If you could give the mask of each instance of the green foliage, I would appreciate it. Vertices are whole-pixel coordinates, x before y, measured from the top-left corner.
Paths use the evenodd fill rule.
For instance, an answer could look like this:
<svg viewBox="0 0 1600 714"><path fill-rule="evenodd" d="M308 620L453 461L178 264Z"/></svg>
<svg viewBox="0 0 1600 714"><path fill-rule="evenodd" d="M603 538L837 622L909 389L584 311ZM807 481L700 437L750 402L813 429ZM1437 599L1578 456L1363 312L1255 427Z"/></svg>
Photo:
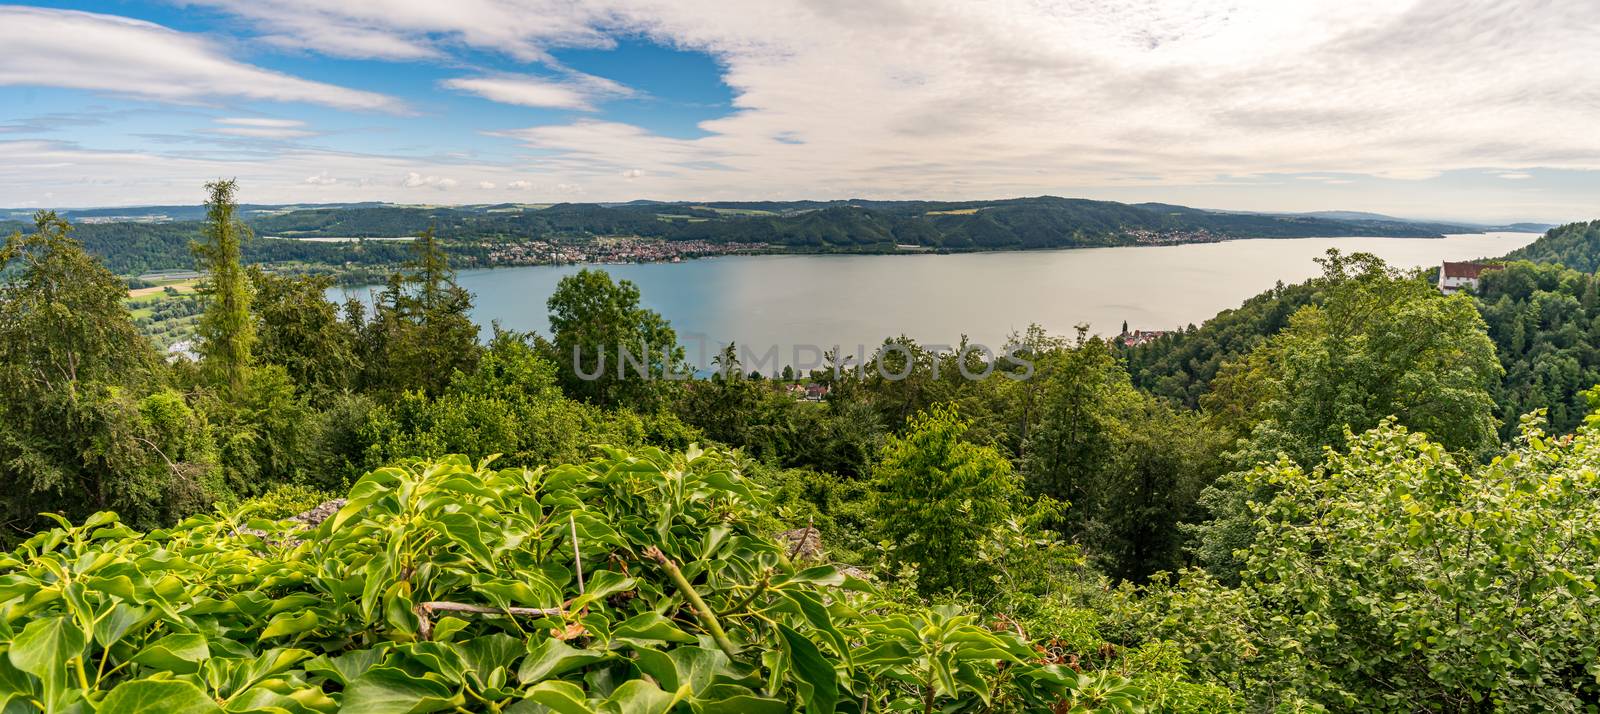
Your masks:
<svg viewBox="0 0 1600 714"><path fill-rule="evenodd" d="M282 365L298 388L323 393L334 392L350 387L361 366L355 353L356 333L349 324L341 321L337 307L323 297L333 280L328 277L281 277L251 267L249 277L255 292L253 307L256 315L258 338L256 354L263 363Z"/></svg>
<svg viewBox="0 0 1600 714"><path fill-rule="evenodd" d="M240 513L253 517L274 520L280 520L306 512L339 497L338 493L300 485L278 485L259 496L245 501L238 508Z"/></svg>
<svg viewBox="0 0 1600 714"><path fill-rule="evenodd" d="M1592 221L1569 224L1549 230L1545 235L1526 246L1513 251L1505 257L1509 260L1525 260L1535 262L1556 263L1584 273L1593 273L1600 270L1600 221Z"/></svg>
<svg viewBox="0 0 1600 714"><path fill-rule="evenodd" d="M1064 668L1033 662L1027 643L951 608L882 612L860 583L827 566L797 570L778 546L749 529L761 497L726 458L714 452L673 455L648 450L550 470L490 469L458 457L372 471L353 487L346 506L313 532L293 532L283 522L253 521L266 535L253 535L228 517L196 517L171 530L134 533L108 513L39 534L6 557L0 583L0 700L23 708L146 711L426 712L439 710L704 712L945 710L1004 700L1024 709L1048 708L1071 697L1128 698L1137 690L1106 692Z"/></svg>
<svg viewBox="0 0 1600 714"><path fill-rule="evenodd" d="M1600 278L1558 266L1514 262L1497 271L1484 272L1476 294L1478 306L1506 373L1494 394L1505 440L1515 437L1519 415L1543 409L1551 429L1563 433L1571 432L1589 411L1579 392L1600 382L1600 315Z"/></svg>
<svg viewBox="0 0 1600 714"><path fill-rule="evenodd" d="M416 388L432 396L441 393L456 371L471 371L479 356L478 329L471 319L472 295L458 286L443 250L431 229L423 232L413 243L414 256L407 273L392 275L383 291L377 295L370 320L363 320L359 311L354 311L350 323L358 326L357 357L364 368L362 383L367 389L392 395Z"/></svg>
<svg viewBox="0 0 1600 714"><path fill-rule="evenodd" d="M1277 495L1252 507L1264 528L1244 554L1243 586L1232 592L1202 577L1189 580L1181 591L1152 599L1166 628L1204 668L1238 683L1262 709L1308 701L1336 710L1577 710L1597 695L1594 655L1600 632L1587 614L1597 608L1596 565L1600 560L1595 466L1600 436L1587 426L1574 438L1551 439L1530 423L1515 449L1484 467L1463 464L1439 443L1390 423L1353 439L1346 454L1333 454L1314 471L1287 462L1250 471L1246 483L1271 482Z"/></svg>
<svg viewBox="0 0 1600 714"><path fill-rule="evenodd" d="M667 415L644 417L626 411L612 412L566 398L557 385L556 369L533 349L525 335L500 331L471 373L457 373L443 393L434 399L419 391L406 392L388 405L369 405L361 418L358 436L345 442L361 449L359 455L346 453L347 463L364 470L398 459L412 456L463 453L502 454L506 464L531 466L583 459L592 444L640 445L644 443L685 445L697 436Z"/></svg>
<svg viewBox="0 0 1600 714"><path fill-rule="evenodd" d="M148 342L140 337L121 301L125 294L123 284L86 254L70 234L70 226L52 213L40 212L33 234L12 234L0 252L0 273L7 277L0 289L0 393L0 473L9 490L0 510L7 540L41 525L36 515L44 510L82 517L98 509L118 508L134 523L153 527L166 516L209 500L200 483L209 454L202 432L180 400L166 394L140 398L154 389L158 362Z"/></svg>
<svg viewBox="0 0 1600 714"><path fill-rule="evenodd" d="M1319 288L1316 280L1294 285L1279 284L1272 289L1248 299L1238 308L1222 311L1198 328L1192 326L1139 345L1122 348L1128 370L1135 385L1146 392L1163 397L1191 409L1198 408L1211 383L1225 363L1241 358L1266 339L1287 327L1291 316L1300 308L1317 300Z"/></svg>
<svg viewBox="0 0 1600 714"><path fill-rule="evenodd" d="M1029 489L1072 504L1061 527L1076 540L1083 542L1112 575L1137 580L1181 565L1183 540L1177 524L1197 517L1193 505L1199 493L1224 468L1217 457L1223 443L1223 436L1198 415L1174 410L1161 401L1137 391L1107 343L1080 333L1075 344L1038 352L1043 382L1038 399L1039 423L1027 441L1024 467Z"/></svg>
<svg viewBox="0 0 1600 714"><path fill-rule="evenodd" d="M1393 416L1402 425L1426 433L1465 459L1484 455L1496 446L1494 404L1490 392L1502 373L1483 323L1468 295L1441 296L1432 286L1414 276L1393 271L1372 255L1356 254L1347 257L1330 250L1321 280L1326 300L1296 311L1288 328L1239 361L1226 366L1204 401L1215 421L1242 437L1234 459L1240 469L1285 458L1304 467L1318 463L1325 449L1342 449L1349 433L1364 431ZM1198 529L1196 551L1214 574L1231 581L1240 569L1236 553L1256 536L1256 519L1246 504L1271 497L1271 484L1252 485L1238 473L1225 477L1202 494L1202 502L1214 519Z"/></svg>
<svg viewBox="0 0 1600 714"><path fill-rule="evenodd" d="M991 448L974 445L961 440L969 425L953 409L939 408L911 418L905 437L891 437L873 474L873 533L891 543L888 554L891 564L908 563L918 567L919 585L925 593L953 590L986 592L992 585L993 574L981 566L979 547L991 531L1011 516L1020 499L1021 485L1008 462Z"/></svg>
<svg viewBox="0 0 1600 714"><path fill-rule="evenodd" d="M562 388L575 397L603 407L629 406L646 412L661 409L672 378L682 379L687 373L683 353L675 332L660 315L639 305L640 291L629 281L614 282L605 271L585 269L562 279L548 301L552 337L547 347L551 361L558 366Z"/></svg>
<svg viewBox="0 0 1600 714"><path fill-rule="evenodd" d="M206 184L208 195L206 221L202 230L202 240L191 245L196 261L195 268L205 276L198 289L205 303L205 310L198 324L198 347L206 370L232 394L244 389L246 373L253 363L252 351L255 341L255 326L251 314L252 288L241 262L241 246L252 234L237 216L236 183L232 180L220 180Z"/></svg>

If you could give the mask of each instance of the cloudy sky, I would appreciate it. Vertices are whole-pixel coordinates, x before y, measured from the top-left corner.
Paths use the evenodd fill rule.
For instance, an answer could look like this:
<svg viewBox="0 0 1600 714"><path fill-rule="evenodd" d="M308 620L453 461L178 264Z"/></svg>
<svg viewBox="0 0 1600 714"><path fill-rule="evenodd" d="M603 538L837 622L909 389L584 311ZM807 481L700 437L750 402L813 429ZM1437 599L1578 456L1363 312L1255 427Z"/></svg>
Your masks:
<svg viewBox="0 0 1600 714"><path fill-rule="evenodd" d="M265 203L379 200L412 203L603 201L635 199L989 198L1047 194L1249 210L1371 210L1416 217L1559 221L1600 217L1600 2L1591 0L288 0L105 1L0 6L0 205L13 208L198 203L207 178L238 177L244 201Z"/></svg>

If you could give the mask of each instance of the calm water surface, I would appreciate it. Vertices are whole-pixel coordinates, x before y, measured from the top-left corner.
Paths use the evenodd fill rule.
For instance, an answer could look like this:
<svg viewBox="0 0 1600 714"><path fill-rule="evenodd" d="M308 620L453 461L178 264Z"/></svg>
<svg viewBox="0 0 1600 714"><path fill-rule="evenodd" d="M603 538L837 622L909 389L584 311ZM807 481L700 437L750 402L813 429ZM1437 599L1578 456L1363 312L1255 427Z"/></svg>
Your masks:
<svg viewBox="0 0 1600 714"><path fill-rule="evenodd" d="M1167 329L1199 323L1282 281L1299 282L1320 272L1313 260L1330 248L1374 253L1396 266L1417 267L1503 254L1534 241L1538 234L1494 233L1451 236L1442 239L1348 238L1242 240L1205 244L956 254L731 256L670 263L595 266L638 285L645 304L669 319L687 348L690 360L705 366L718 346L734 340L762 352L776 344L787 363L795 345L843 346L846 354L865 344L869 351L887 336L905 334L925 344L956 344L963 335L999 350L1008 335L1036 322L1055 334L1068 334L1081 322L1100 334L1117 334L1124 319L1132 329ZM532 266L460 272L459 283L476 295L474 318L486 328L494 320L507 328L548 334L546 302L560 279L583 266ZM370 289L335 289L330 297L370 296Z"/></svg>

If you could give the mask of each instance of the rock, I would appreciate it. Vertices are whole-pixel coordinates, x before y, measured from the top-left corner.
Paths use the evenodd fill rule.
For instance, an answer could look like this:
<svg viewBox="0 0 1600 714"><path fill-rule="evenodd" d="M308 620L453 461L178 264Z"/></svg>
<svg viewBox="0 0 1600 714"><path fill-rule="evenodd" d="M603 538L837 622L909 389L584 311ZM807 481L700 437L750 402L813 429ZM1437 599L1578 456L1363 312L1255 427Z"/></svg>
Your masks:
<svg viewBox="0 0 1600 714"><path fill-rule="evenodd" d="M819 532L813 527L808 527L786 531L779 534L780 541L785 545L793 560L817 560L821 558L822 550Z"/></svg>
<svg viewBox="0 0 1600 714"><path fill-rule="evenodd" d="M337 513L348 501L343 498L338 498L321 504L305 512L292 516L288 520L304 524L307 528L315 528L323 522Z"/></svg>

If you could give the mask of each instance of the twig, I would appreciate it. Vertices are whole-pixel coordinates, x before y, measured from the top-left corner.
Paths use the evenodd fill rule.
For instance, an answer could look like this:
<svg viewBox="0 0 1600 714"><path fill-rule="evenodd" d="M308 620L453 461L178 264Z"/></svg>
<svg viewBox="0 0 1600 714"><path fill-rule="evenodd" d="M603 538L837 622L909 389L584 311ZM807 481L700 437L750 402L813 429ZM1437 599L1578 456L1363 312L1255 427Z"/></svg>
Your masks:
<svg viewBox="0 0 1600 714"><path fill-rule="evenodd" d="M729 639L713 612L683 575L677 566L657 547L649 546L645 551L645 555L657 561L663 568L688 601L691 609L704 627L710 634L720 649L731 658L737 657L738 650Z"/></svg>
<svg viewBox="0 0 1600 714"><path fill-rule="evenodd" d="M563 607L545 608L537 608L517 607L499 608L444 601L431 601L418 604L413 610L419 619L419 639L430 640L433 628L430 615L437 611L475 614L538 617L564 615L565 611Z"/></svg>
<svg viewBox="0 0 1600 714"><path fill-rule="evenodd" d="M811 534L813 530L813 524L814 516L808 516L808 524L796 540L787 558L792 561L796 557Z"/></svg>
<svg viewBox="0 0 1600 714"><path fill-rule="evenodd" d="M569 526L571 530L575 562L577 580L580 596L585 594L585 588L583 570L579 545L574 516L569 513Z"/></svg>

